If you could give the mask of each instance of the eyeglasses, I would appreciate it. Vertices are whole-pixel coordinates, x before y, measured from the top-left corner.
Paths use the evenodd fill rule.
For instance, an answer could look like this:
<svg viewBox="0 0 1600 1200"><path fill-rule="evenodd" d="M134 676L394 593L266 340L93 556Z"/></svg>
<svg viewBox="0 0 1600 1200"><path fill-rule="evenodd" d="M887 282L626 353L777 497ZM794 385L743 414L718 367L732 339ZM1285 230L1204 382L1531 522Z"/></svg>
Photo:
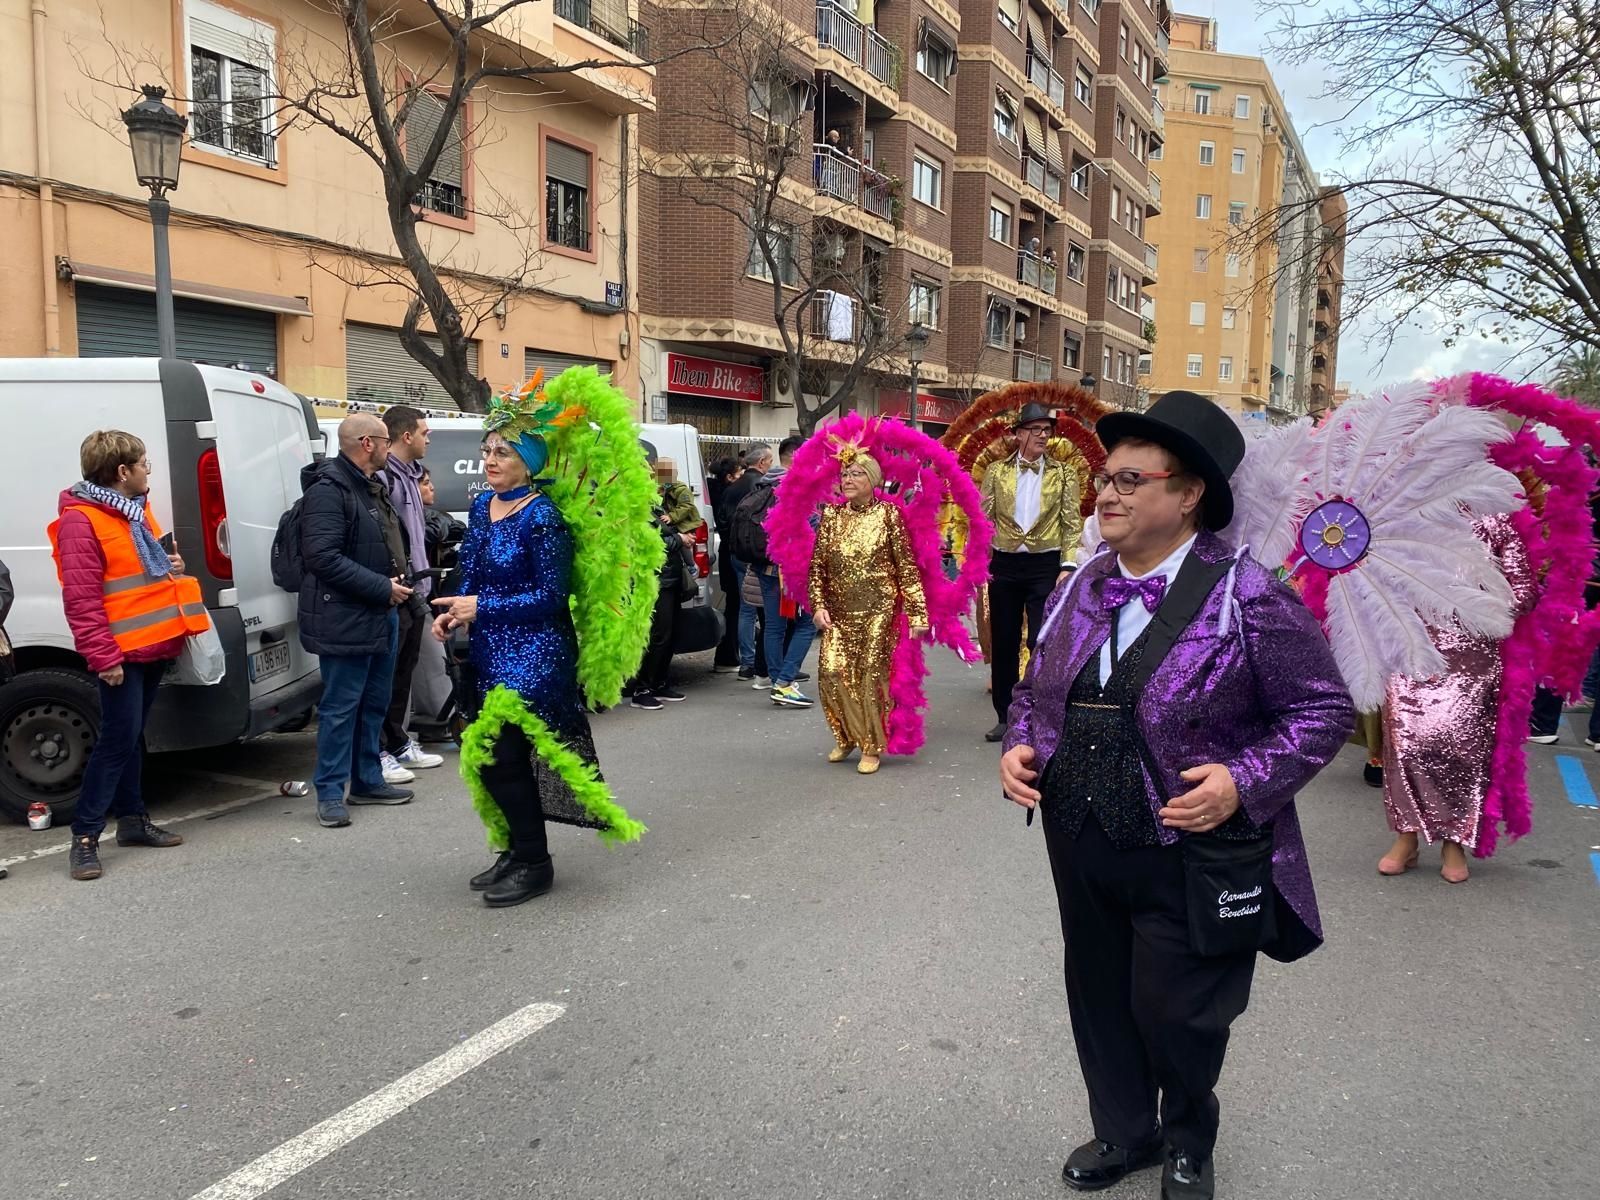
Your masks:
<svg viewBox="0 0 1600 1200"><path fill-rule="evenodd" d="M485 459L500 461L505 461L516 457L516 451L508 447L498 446L481 448L481 456Z"/></svg>
<svg viewBox="0 0 1600 1200"><path fill-rule="evenodd" d="M1038 425L1036 426L1024 426L1019 428L1018 433L1023 434L1034 434L1044 436L1048 436L1052 431L1052 427L1045 425Z"/></svg>
<svg viewBox="0 0 1600 1200"><path fill-rule="evenodd" d="M361 440L369 442L379 442L390 443L393 439L387 436L379 435L363 435Z"/></svg>
<svg viewBox="0 0 1600 1200"><path fill-rule="evenodd" d="M1090 478L1090 484L1095 494L1099 494L1109 484L1113 487L1118 495L1127 496L1132 495L1138 487L1150 481L1174 478L1179 473L1171 471L1157 471L1149 472L1130 469L1124 469L1109 474L1103 471L1094 473Z"/></svg>

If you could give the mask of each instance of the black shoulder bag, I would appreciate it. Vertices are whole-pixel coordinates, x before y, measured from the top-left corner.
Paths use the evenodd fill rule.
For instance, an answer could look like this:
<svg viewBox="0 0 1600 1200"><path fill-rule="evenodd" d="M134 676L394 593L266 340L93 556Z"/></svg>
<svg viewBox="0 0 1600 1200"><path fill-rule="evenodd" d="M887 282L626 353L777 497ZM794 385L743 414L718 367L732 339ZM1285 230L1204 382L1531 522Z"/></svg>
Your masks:
<svg viewBox="0 0 1600 1200"><path fill-rule="evenodd" d="M1246 840L1225 840L1210 834L1185 834L1181 841L1185 875L1190 947L1198 955L1217 956L1260 950L1276 937L1276 907L1271 876L1274 835L1269 828L1262 836ZM1186 558L1153 618L1145 651L1131 677L1127 693L1131 707L1177 640L1199 612L1214 587L1233 565L1232 559L1210 564L1192 553ZM1148 773L1164 804L1171 798L1148 746L1140 736L1137 740Z"/></svg>

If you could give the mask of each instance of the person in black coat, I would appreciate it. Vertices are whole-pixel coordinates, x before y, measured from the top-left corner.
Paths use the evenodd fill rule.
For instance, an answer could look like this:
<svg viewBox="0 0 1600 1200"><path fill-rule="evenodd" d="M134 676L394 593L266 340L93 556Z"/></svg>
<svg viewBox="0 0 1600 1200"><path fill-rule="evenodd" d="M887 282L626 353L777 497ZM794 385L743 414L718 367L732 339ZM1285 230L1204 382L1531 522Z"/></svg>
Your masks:
<svg viewBox="0 0 1600 1200"><path fill-rule="evenodd" d="M411 800L412 793L385 781L380 762L381 729L390 698L398 633L397 606L412 601L405 536L382 483L373 477L387 461L389 437L382 421L373 414L353 414L339 425L339 457L307 468L302 476L304 496L299 531L304 569L298 604L299 632L306 651L319 655L323 690L319 706L317 766L315 776L319 823L330 828L351 823L344 797L348 785L350 804L400 804Z"/></svg>

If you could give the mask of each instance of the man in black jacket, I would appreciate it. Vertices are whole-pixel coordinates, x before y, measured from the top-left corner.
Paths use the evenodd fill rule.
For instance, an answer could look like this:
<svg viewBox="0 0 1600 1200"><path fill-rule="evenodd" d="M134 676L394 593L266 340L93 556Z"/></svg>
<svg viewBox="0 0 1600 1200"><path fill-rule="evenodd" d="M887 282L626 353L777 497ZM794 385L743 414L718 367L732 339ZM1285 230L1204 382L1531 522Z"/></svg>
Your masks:
<svg viewBox="0 0 1600 1200"><path fill-rule="evenodd" d="M388 459L389 437L383 421L373 414L354 414L340 423L338 458L308 467L303 474L304 501L299 529L305 573L298 595L299 632L306 651L319 655L323 688L319 711L316 786L319 823L328 828L350 824L344 793L348 784L350 804L404 804L413 794L384 780L380 762L381 729L390 699L398 634L397 607L409 601L413 591L406 583L409 554L404 535L383 483L373 477Z"/></svg>

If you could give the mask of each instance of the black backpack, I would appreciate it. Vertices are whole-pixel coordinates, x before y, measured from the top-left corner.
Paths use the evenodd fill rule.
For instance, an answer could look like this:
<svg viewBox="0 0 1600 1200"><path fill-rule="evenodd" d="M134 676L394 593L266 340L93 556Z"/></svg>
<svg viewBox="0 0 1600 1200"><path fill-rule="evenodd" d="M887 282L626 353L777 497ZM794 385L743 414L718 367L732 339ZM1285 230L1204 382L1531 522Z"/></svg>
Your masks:
<svg viewBox="0 0 1600 1200"><path fill-rule="evenodd" d="M304 505L303 495L280 518L271 547L270 558L272 579L275 585L288 592L297 593L303 583L305 571L300 532L300 526Z"/></svg>
<svg viewBox="0 0 1600 1200"><path fill-rule="evenodd" d="M740 500L734 510L731 522L731 538L734 556L747 564L764 567L771 564L767 554L767 534L763 523L775 502L777 489L775 485L758 482L747 495Z"/></svg>

